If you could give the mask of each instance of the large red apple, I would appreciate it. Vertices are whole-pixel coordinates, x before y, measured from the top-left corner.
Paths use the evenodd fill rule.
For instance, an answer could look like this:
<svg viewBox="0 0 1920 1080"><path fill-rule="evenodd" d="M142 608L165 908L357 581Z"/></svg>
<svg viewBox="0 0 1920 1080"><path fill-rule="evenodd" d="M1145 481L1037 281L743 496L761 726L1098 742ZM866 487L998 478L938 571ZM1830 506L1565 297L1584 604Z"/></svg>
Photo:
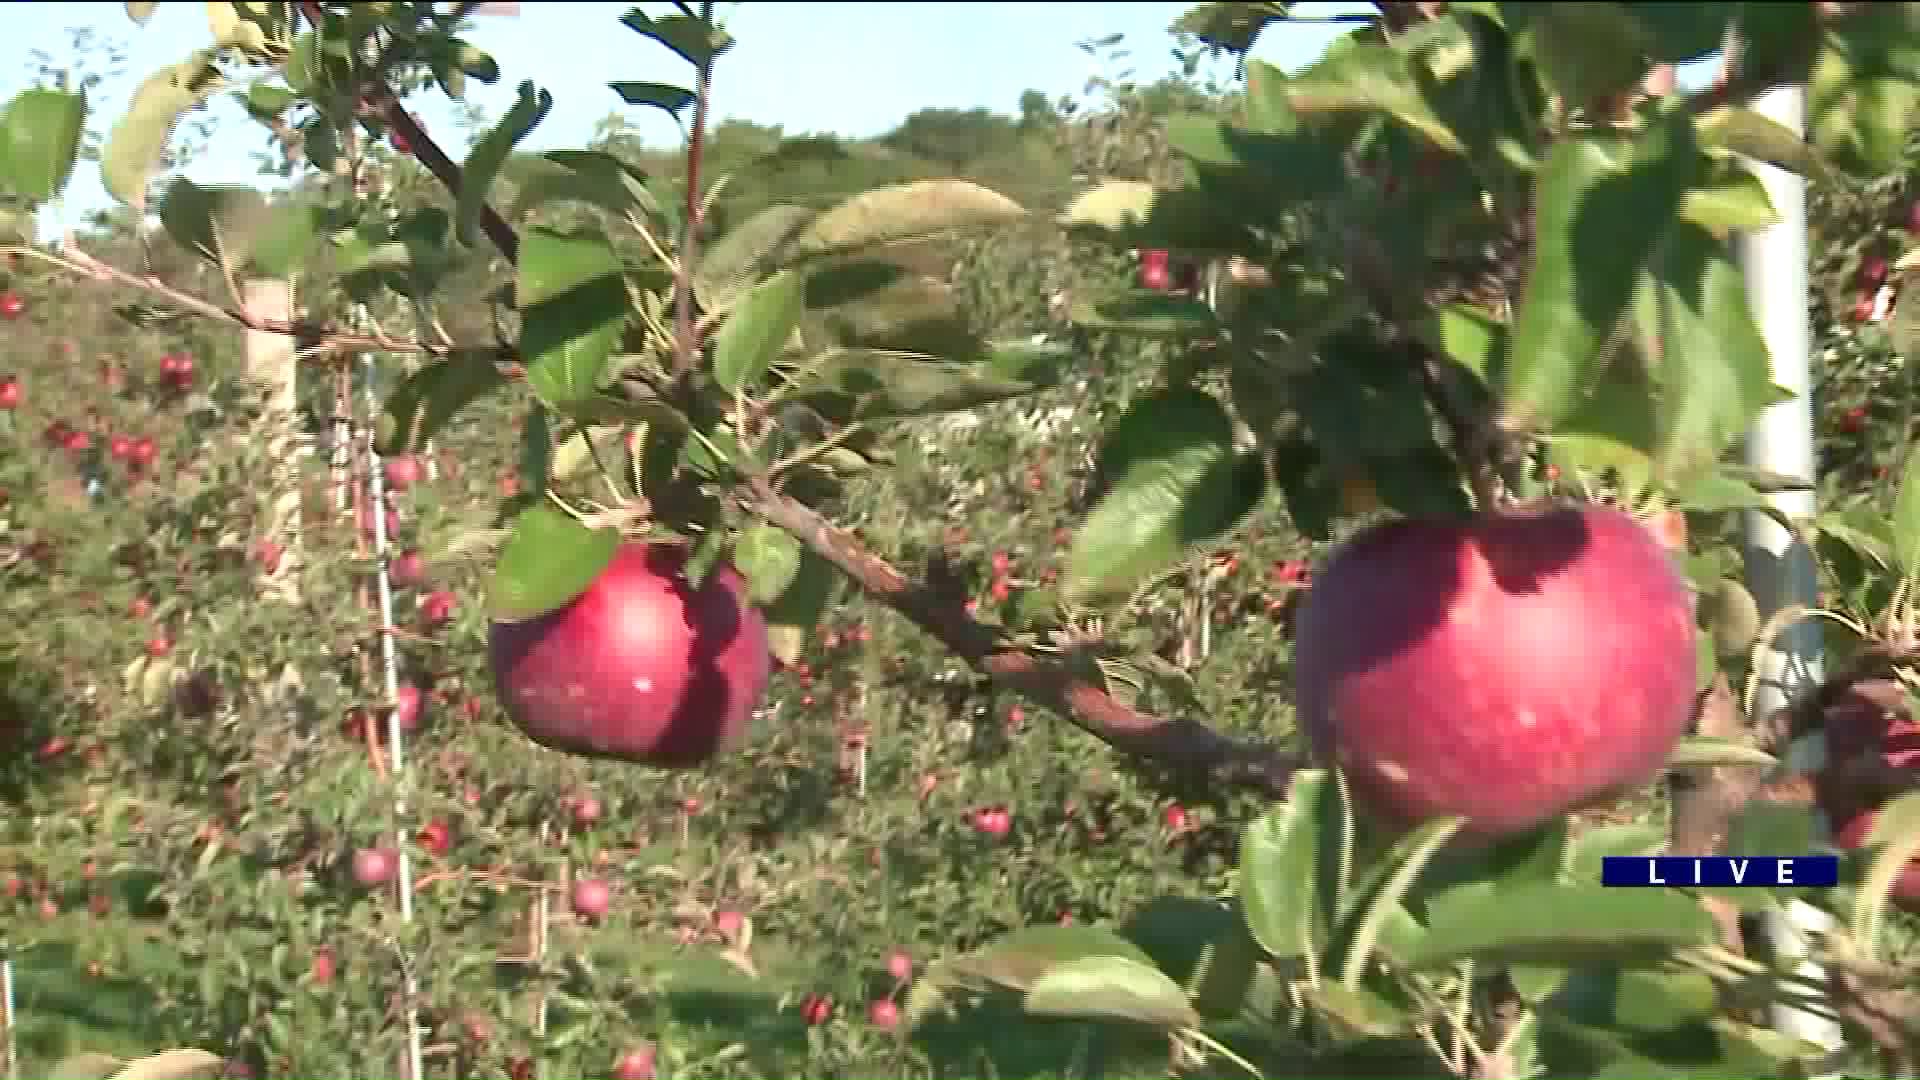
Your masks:
<svg viewBox="0 0 1920 1080"><path fill-rule="evenodd" d="M1920 913L1920 857L1914 857L1901 871L1895 880L1890 895L1890 902L1896 907L1906 911ZM1879 810L1871 810L1858 814L1842 824L1835 832L1834 845L1844 850L1855 850L1862 846L1878 817Z"/></svg>
<svg viewBox="0 0 1920 1080"><path fill-rule="evenodd" d="M1559 507L1504 512L1470 521L1400 520L1369 528L1349 542L1319 574L1299 616L1295 663L1299 717L1318 754L1344 769L1357 805L1389 824L1407 826L1449 814L1468 818L1462 837L1490 838L1526 830L1569 808L1652 779L1689 724L1695 691L1694 624L1690 594L1667 551L1633 518L1609 509Z"/></svg>
<svg viewBox="0 0 1920 1080"><path fill-rule="evenodd" d="M679 545L626 542L588 590L565 607L530 621L492 623L489 636L490 661L501 703L516 726L532 740L550 748L588 756L617 758L670 768L695 766L742 739L763 695L771 668L765 621L746 596L744 580L730 567L718 566L695 591L683 575L687 551Z"/></svg>

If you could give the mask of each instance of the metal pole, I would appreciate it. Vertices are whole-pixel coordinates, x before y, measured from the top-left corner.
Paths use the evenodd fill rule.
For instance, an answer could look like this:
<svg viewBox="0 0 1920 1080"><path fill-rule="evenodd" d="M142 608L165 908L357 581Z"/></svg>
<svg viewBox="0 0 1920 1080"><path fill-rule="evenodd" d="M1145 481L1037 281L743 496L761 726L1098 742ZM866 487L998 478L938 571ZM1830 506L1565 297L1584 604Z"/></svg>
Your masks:
<svg viewBox="0 0 1920 1080"><path fill-rule="evenodd" d="M1751 305L1769 353L1772 381L1795 396L1764 411L1747 434L1745 455L1750 466L1801 480L1809 489L1767 495L1768 503L1794 521L1810 519L1815 511L1816 460L1813 425L1805 180L1784 170L1751 161L1780 219L1776 225L1741 236L1735 249L1745 275ZM1750 510L1745 516L1745 568L1747 583L1764 616L1789 604L1817 604L1817 568L1805 542L1764 513ZM1821 638L1817 624L1804 620L1764 645L1758 668L1748 676L1759 681L1755 699L1757 716L1768 716L1819 684L1822 678ZM1817 909L1796 900L1785 912L1769 913L1762 923L1776 955L1788 960L1800 958L1799 974L1824 982L1825 972L1809 959L1809 936L1832 929L1832 919ZM1778 1031L1832 1051L1844 1045L1840 1027L1811 1013L1776 1004L1770 1017ZM1804 131L1805 89L1796 85L1768 92L1752 102L1755 111L1799 134ZM1824 737L1816 734L1791 746L1782 767L1793 772L1815 771L1825 763Z"/></svg>
<svg viewBox="0 0 1920 1080"><path fill-rule="evenodd" d="M388 739L395 786L395 846L398 856L399 915L403 925L413 922L412 896L414 885L410 855L408 798L410 784L398 703L398 667L394 636L395 625L394 600L389 568L390 538L387 533L387 513L382 459L373 445L372 424L367 424L367 458L376 561L385 698L388 704ZM424 1080L422 1036L417 1012L418 987L415 958L409 955L403 974L404 1018L407 1028L409 1080ZM375 356L370 353L363 354L364 390L370 416L380 409ZM357 321L363 328L370 321L363 306L356 310Z"/></svg>

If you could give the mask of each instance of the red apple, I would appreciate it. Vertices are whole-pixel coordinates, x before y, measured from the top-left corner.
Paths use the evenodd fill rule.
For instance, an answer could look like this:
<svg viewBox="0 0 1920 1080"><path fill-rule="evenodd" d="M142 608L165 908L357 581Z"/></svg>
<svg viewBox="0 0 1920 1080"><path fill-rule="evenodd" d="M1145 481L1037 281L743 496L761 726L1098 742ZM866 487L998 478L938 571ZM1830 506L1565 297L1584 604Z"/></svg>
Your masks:
<svg viewBox="0 0 1920 1080"><path fill-rule="evenodd" d="M172 652L173 644L169 637L163 633L152 636L146 644L146 651L149 656L157 659L166 657Z"/></svg>
<svg viewBox="0 0 1920 1080"><path fill-rule="evenodd" d="M422 478L423 471L419 461L411 455L401 455L387 459L383 467L384 477L389 488L397 492L406 492Z"/></svg>
<svg viewBox="0 0 1920 1080"><path fill-rule="evenodd" d="M109 445L109 456L114 460L123 462L129 459L132 451L132 440L124 435L115 435L110 438Z"/></svg>
<svg viewBox="0 0 1920 1080"><path fill-rule="evenodd" d="M135 439L130 449L130 461L136 465L143 467L152 463L155 459L157 451L155 441L148 437L143 437Z"/></svg>
<svg viewBox="0 0 1920 1080"><path fill-rule="evenodd" d="M745 920L743 914L736 910L727 909L717 912L714 917L714 930L729 941L737 939L744 927Z"/></svg>
<svg viewBox="0 0 1920 1080"><path fill-rule="evenodd" d="M676 544L628 542L620 547L610 564L582 595L555 612L521 623L493 622L489 636L489 658L500 700L513 723L533 741L557 750L676 768L695 766L741 740L766 688L771 666L765 621L747 598L743 579L730 566L717 566L697 591L682 576L688 551Z"/></svg>
<svg viewBox="0 0 1920 1080"><path fill-rule="evenodd" d="M0 317L10 321L18 318L26 311L26 301L20 294L12 290L0 292Z"/></svg>
<svg viewBox="0 0 1920 1080"><path fill-rule="evenodd" d="M611 889L605 881L591 878L582 878L575 881L570 892L570 902L574 913L590 919L598 919L607 913L611 905Z"/></svg>
<svg viewBox="0 0 1920 1080"><path fill-rule="evenodd" d="M19 407L23 398L23 392L18 380L11 378L0 380L0 410L12 411Z"/></svg>
<svg viewBox="0 0 1920 1080"><path fill-rule="evenodd" d="M256 557L264 571L269 574L275 573L278 569L284 554L284 547L273 540L261 540L256 544L255 551Z"/></svg>
<svg viewBox="0 0 1920 1080"><path fill-rule="evenodd" d="M1906 227L1909 233L1920 233L1920 201L1917 201L1909 206Z"/></svg>
<svg viewBox="0 0 1920 1080"><path fill-rule="evenodd" d="M1852 321L1863 323L1871 321L1876 305L1875 297L1872 293L1868 292L1858 295L1851 311Z"/></svg>
<svg viewBox="0 0 1920 1080"><path fill-rule="evenodd" d="M1389 824L1410 825L1449 814L1469 819L1462 836L1487 838L1524 831L1571 807L1654 779L1691 719L1696 675L1692 602L1672 558L1636 520L1612 509L1559 507L1511 511L1470 520L1398 520L1365 530L1345 545L1320 574L1299 615L1295 668L1299 720L1320 757L1344 768L1355 802Z"/></svg>
<svg viewBox="0 0 1920 1080"><path fill-rule="evenodd" d="M434 820L422 828L418 836L419 845L436 857L444 856L452 847L452 831L444 821Z"/></svg>
<svg viewBox="0 0 1920 1080"><path fill-rule="evenodd" d="M1188 813L1183 806L1173 805L1167 808L1164 813L1164 820L1167 828L1176 833L1185 831L1189 823Z"/></svg>
<svg viewBox="0 0 1920 1080"><path fill-rule="evenodd" d="M913 962L911 956L904 950L896 949L888 954L886 961L886 969L890 977L899 982L904 982L910 978L913 968Z"/></svg>
<svg viewBox="0 0 1920 1080"><path fill-rule="evenodd" d="M440 627L451 621L455 605L455 595L447 590L436 590L423 597L420 603L421 618L428 627Z"/></svg>
<svg viewBox="0 0 1920 1080"><path fill-rule="evenodd" d="M975 829L984 834L995 837L1005 836L1010 830L1011 824L1010 812L1003 807L989 807L975 811L972 821Z"/></svg>
<svg viewBox="0 0 1920 1080"><path fill-rule="evenodd" d="M354 853L351 864L352 875L357 883L366 888L374 888L385 884L392 880L398 869L398 855L392 848L363 848Z"/></svg>
<svg viewBox="0 0 1920 1080"><path fill-rule="evenodd" d="M1858 267L1857 279L1860 286L1866 290L1876 289L1885 281L1888 271L1888 262L1877 254L1864 257Z"/></svg>
<svg viewBox="0 0 1920 1080"><path fill-rule="evenodd" d="M419 688L410 684L402 684L397 687L393 714L403 732L411 733L419 728L422 716L425 697Z"/></svg>
<svg viewBox="0 0 1920 1080"><path fill-rule="evenodd" d="M83 453L91 448L91 439L88 433L81 431L70 431L66 436L63 442L64 448L73 453Z"/></svg>
<svg viewBox="0 0 1920 1080"><path fill-rule="evenodd" d="M1891 890L1890 901L1894 907L1910 912L1920 913L1920 856L1915 856L1898 874ZM1879 816L1879 810L1869 810L1856 815L1835 830L1834 845L1844 850L1856 850L1862 846Z"/></svg>
<svg viewBox="0 0 1920 1080"><path fill-rule="evenodd" d="M336 973L336 960L332 949L323 947L315 951L311 961L310 973L313 983L320 985L330 984Z"/></svg>
<svg viewBox="0 0 1920 1080"><path fill-rule="evenodd" d="M570 800L569 807L575 827L588 828L600 820L603 810L601 802L591 795L579 795Z"/></svg>
<svg viewBox="0 0 1920 1080"><path fill-rule="evenodd" d="M356 509L356 519L361 533L367 540L377 540L375 519L366 503L362 502ZM385 535L390 540L397 536L400 530L401 520L397 511L391 508L385 510L384 519Z"/></svg>
<svg viewBox="0 0 1920 1080"><path fill-rule="evenodd" d="M183 388L190 384L195 370L194 360L186 353L173 353L162 358L162 372L176 387Z"/></svg>
<svg viewBox="0 0 1920 1080"><path fill-rule="evenodd" d="M833 1011L833 1002L830 996L809 993L803 1000L801 1010L804 1021L810 1026L819 1026L824 1024L831 1018Z"/></svg>
<svg viewBox="0 0 1920 1080"><path fill-rule="evenodd" d="M900 1018L899 1008L893 1000L882 998L871 1002L869 1008L869 1020L876 1027L886 1030L891 1030L898 1026Z"/></svg>
<svg viewBox="0 0 1920 1080"><path fill-rule="evenodd" d="M405 550L389 561L388 568L390 581L395 587L410 588L422 584L426 578L426 562L418 551L410 548Z"/></svg>
<svg viewBox="0 0 1920 1080"><path fill-rule="evenodd" d="M653 1046L645 1045L625 1052L616 1060L612 1072L613 1080L656 1080L656 1052Z"/></svg>
<svg viewBox="0 0 1920 1080"><path fill-rule="evenodd" d="M1166 292L1172 287L1169 251L1162 249L1149 249L1141 252L1139 277L1141 286L1146 289L1158 292Z"/></svg>

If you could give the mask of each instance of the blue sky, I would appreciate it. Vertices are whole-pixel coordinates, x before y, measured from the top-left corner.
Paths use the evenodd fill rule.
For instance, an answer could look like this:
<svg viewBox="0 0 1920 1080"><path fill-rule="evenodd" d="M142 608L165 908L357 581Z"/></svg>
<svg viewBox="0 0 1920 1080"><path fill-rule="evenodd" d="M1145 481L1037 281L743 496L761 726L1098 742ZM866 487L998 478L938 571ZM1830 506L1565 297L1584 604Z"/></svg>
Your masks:
<svg viewBox="0 0 1920 1080"><path fill-rule="evenodd" d="M1020 93L1031 86L1050 94L1077 93L1101 65L1074 46L1077 41L1122 32L1137 78L1149 80L1173 69L1167 28L1190 3L915 2L839 4L766 2L718 5L738 44L717 65L713 98L716 114L804 130L864 136L882 133L914 110L927 107L1015 109ZM690 74L675 56L617 23L631 3L530 2L519 18L479 18L470 39L497 59L504 75L493 87L473 85L468 98L496 117L506 108L520 79L530 78L555 94L555 108L526 144L531 150L583 145L606 114L620 109L655 143L678 139L672 120L653 110L625 106L605 85L613 79L690 83ZM203 4L163 2L145 28L130 23L120 3L19 3L8 8L9 33L0 39L0 95L11 96L31 80L36 48L62 64L71 62L68 29L84 27L126 51L125 73L103 85L93 98L94 123L103 133L120 114L134 85L148 71L183 57L209 40ZM185 171L201 183L259 183L251 153L265 148L265 135L223 96L206 113L219 124L210 152ZM1260 40L1254 55L1290 69L1311 60L1344 26L1306 23L1270 29ZM427 129L459 156L465 140L454 124L455 107L435 90L416 99ZM110 203L92 166L79 169L58 218L68 219ZM1302 3L1295 14L1312 15L1358 10L1354 4ZM58 226L48 212L42 230Z"/></svg>

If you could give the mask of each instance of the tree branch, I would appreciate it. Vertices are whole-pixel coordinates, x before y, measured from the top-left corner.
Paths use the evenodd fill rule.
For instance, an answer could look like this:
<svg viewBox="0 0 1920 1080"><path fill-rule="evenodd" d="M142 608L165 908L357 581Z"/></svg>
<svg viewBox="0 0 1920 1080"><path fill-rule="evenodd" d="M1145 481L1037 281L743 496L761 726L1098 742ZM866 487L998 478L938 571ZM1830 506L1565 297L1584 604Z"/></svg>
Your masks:
<svg viewBox="0 0 1920 1080"><path fill-rule="evenodd" d="M674 376L683 379L691 373L698 357L698 340L692 313L692 280L705 204L699 189L712 80L712 55L704 55L698 69L694 110L686 155L686 173L685 216L677 253ZM702 4L699 19L711 30L714 4L710 1Z"/></svg>
<svg viewBox="0 0 1920 1080"><path fill-rule="evenodd" d="M744 501L750 511L790 532L854 580L868 595L896 611L978 671L1052 709L1119 751L1181 769L1205 772L1230 785L1256 789L1277 799L1284 796L1291 774L1302 762L1269 746L1236 741L1195 720L1154 717L1123 704L1067 666L1006 643L995 630L971 618L959 604L935 590L910 583L900 571L871 552L854 536L832 525L812 509L779 492L763 477L748 477L744 483L749 495Z"/></svg>

